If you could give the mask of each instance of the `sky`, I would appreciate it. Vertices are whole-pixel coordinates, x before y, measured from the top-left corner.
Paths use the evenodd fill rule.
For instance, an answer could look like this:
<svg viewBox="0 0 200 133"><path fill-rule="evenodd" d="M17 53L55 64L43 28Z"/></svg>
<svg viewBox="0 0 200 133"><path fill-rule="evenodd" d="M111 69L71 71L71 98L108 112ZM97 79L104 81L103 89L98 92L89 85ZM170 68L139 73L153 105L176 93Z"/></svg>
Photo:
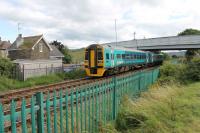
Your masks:
<svg viewBox="0 0 200 133"><path fill-rule="evenodd" d="M91 44L111 42L115 41L115 21L116 19L117 40L120 41L130 40L134 38L134 32L136 32L136 39L169 36L173 36L187 28L191 28L200 29L200 12L199 10L200 0L0 0L0 37L4 40L10 40L12 43L20 32L24 36L36 35L43 34L45 39L49 42L56 40L60 41L65 45L72 49L85 47Z"/></svg>

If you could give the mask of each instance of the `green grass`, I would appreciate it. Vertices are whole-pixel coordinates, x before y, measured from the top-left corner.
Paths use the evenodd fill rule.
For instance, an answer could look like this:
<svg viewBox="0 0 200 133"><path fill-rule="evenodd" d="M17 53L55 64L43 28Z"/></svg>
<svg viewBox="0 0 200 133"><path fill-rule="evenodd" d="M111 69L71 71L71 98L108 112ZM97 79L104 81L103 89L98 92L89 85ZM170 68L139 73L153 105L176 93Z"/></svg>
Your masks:
<svg viewBox="0 0 200 133"><path fill-rule="evenodd" d="M23 88L28 87L32 87L40 85L45 85L53 83L55 83L63 81L67 79L72 79L81 78L85 77L85 71L83 70L78 70L80 69L72 71L71 71L67 73L63 73L47 75L47 76L36 77L28 79L25 81L21 81L12 79L5 77L0 77L0 92L7 91L15 89Z"/></svg>
<svg viewBox="0 0 200 133"><path fill-rule="evenodd" d="M183 86L179 85L169 85L163 86L155 85L148 91L141 94L141 97L134 101L127 97L122 100L121 108L119 112L116 120L114 126L108 126L110 132L133 133L173 133L199 133L200 131L200 82L192 83L188 85Z"/></svg>
<svg viewBox="0 0 200 133"><path fill-rule="evenodd" d="M80 49L70 50L69 53L71 55L72 59L72 63L80 63L84 61L84 48L82 48Z"/></svg>

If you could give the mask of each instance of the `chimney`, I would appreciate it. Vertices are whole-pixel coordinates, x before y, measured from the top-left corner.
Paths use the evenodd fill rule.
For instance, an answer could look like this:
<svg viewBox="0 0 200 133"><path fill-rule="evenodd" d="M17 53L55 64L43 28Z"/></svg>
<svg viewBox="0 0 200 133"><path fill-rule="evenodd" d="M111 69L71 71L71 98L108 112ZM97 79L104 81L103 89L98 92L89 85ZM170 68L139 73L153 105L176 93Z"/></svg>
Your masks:
<svg viewBox="0 0 200 133"><path fill-rule="evenodd" d="M22 35L23 34L19 34L16 40L16 44L17 48L21 45L22 45L24 41Z"/></svg>
<svg viewBox="0 0 200 133"><path fill-rule="evenodd" d="M18 34L18 37L21 38L22 38L22 34Z"/></svg>

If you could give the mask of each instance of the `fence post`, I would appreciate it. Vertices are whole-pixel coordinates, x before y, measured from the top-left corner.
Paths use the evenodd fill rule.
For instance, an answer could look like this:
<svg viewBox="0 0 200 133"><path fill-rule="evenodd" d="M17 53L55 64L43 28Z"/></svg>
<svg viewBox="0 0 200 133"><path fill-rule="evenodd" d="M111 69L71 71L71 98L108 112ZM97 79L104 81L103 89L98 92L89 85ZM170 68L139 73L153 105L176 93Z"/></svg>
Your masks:
<svg viewBox="0 0 200 133"><path fill-rule="evenodd" d="M111 118L115 119L116 117L116 103L117 105L116 99L117 101L116 96L116 76L114 76L112 80L113 80L113 117Z"/></svg>
<svg viewBox="0 0 200 133"><path fill-rule="evenodd" d="M37 121L38 133L44 133L44 108L43 97L43 93L42 92L38 92L37 94L36 92L36 100L38 107L39 105L39 110L37 112Z"/></svg>

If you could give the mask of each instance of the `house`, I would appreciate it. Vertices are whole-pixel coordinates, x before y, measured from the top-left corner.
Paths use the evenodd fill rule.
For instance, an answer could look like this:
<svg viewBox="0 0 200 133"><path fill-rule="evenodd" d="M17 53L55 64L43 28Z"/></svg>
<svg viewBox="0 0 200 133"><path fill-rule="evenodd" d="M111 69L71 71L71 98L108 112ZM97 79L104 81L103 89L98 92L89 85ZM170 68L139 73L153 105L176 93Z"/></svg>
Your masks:
<svg viewBox="0 0 200 133"><path fill-rule="evenodd" d="M0 57L7 58L8 54L8 49L11 45L10 41L2 41L0 36Z"/></svg>
<svg viewBox="0 0 200 133"><path fill-rule="evenodd" d="M14 42L9 49L9 57L11 60L20 59L28 59L32 60L39 59L49 59L50 57L50 53L52 50L52 49L45 39L44 39L43 35L31 36L26 37L22 37L22 34L19 34L17 38Z"/></svg>
<svg viewBox="0 0 200 133"><path fill-rule="evenodd" d="M22 37L22 33L21 35L20 33L14 42L10 47L8 52L9 54L8 58L9 57L16 65L16 69L14 75L17 78L21 80L25 80L28 78L38 76L47 75L51 73L63 72L62 61L63 54L59 52L59 50L49 45L49 44L42 35L41 35Z"/></svg>

